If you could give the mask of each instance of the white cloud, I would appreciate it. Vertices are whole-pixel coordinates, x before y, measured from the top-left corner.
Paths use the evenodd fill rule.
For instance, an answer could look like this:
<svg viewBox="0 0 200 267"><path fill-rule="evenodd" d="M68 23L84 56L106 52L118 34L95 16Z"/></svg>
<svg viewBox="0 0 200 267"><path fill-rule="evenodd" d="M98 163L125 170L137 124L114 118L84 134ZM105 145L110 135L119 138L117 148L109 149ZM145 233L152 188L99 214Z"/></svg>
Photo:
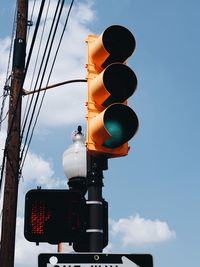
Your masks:
<svg viewBox="0 0 200 267"><path fill-rule="evenodd" d="M63 174L63 178L56 177L53 170L53 166L50 163L50 162L41 157L41 156L29 151L26 158L25 163L23 168L22 177L20 180L19 186L18 203L18 214L22 215L24 211L24 201L26 192L31 189L36 189L38 185L39 186L43 188L67 188L67 182L66 177L65 179ZM2 162L6 133L5 131L1 131L0 134L0 162ZM3 182L2 186L2 190L0 196L0 212L3 204L4 183Z"/></svg>
<svg viewBox="0 0 200 267"><path fill-rule="evenodd" d="M48 161L32 152L28 152L27 156L23 170L23 179L20 180L19 192L18 205L18 214L16 230L15 258L15 267L25 267L29 264L29 267L34 267L38 265L38 255L41 253L57 253L57 245L53 245L45 243L41 243L37 247L35 243L27 241L24 236L24 218L23 218L25 202L25 195L28 190L35 188L36 190L36 186L42 186L42 188L66 188L66 179L61 179L54 177L54 173L53 169L51 165ZM72 251L72 247L65 244L63 247L63 252L68 253Z"/></svg>
<svg viewBox="0 0 200 267"><path fill-rule="evenodd" d="M58 247L47 244L42 244L39 246L25 240L23 232L23 223L24 201L25 193L29 190L38 186L42 186L42 188L66 188L67 179L61 179L55 176L52 164L39 155L29 151L25 163L23 170L23 177L20 181L19 188L17 228L16 237L15 266L20 267L31 266L29 267L37 266L37 257L39 253L55 253ZM95 13L92 8L92 1L87 1L79 3L75 1L68 23L66 30L51 79L50 84L73 79L84 79L86 76L86 68L85 70L87 48L86 47L85 39L91 32L88 27L89 23L94 20ZM85 120L85 105L87 88L86 83L65 85L61 88L56 88L47 92L38 122L39 129L62 126L67 124L79 122ZM7 64L10 46L10 37L4 39L0 39L0 89L2 91L7 69ZM34 63L37 55L37 49L34 49L33 56L24 86L25 89L29 89L32 77L34 67ZM57 1L51 1L50 14L45 32L46 40L48 36L48 28L54 14ZM68 10L68 6L65 6L64 14L58 28L58 33L61 33L62 29ZM4 149L4 143L6 135L6 131L1 131L0 136L0 148ZM70 252L72 248L65 244L64 247L64 252ZM25 108L27 96L22 98L23 108ZM38 59L41 60L44 49L44 44ZM40 1L36 1L36 10L39 10ZM0 162L2 159L3 150L0 153ZM35 47L39 47L39 37ZM33 17L34 26L37 18ZM0 200L0 209L2 205L2 197ZM41 36L41 25L38 32ZM30 32L29 39L30 40L33 32ZM59 38L57 34L56 41L58 42ZM30 6L34 1L30 1ZM55 52L56 44L53 49ZM45 79L48 77L45 74ZM30 29L33 31L34 27Z"/></svg>
<svg viewBox="0 0 200 267"><path fill-rule="evenodd" d="M3 155L4 151L4 146L6 135L6 133L3 129L0 133L0 164L2 164ZM3 179L2 184L0 191L0 215L1 213L1 212L3 204L3 199L4 189L3 191L4 185L4 181ZM0 216L0 225L1 223L1 214Z"/></svg>
<svg viewBox="0 0 200 267"><path fill-rule="evenodd" d="M96 11L92 10L92 6L94 1L92 0L91 2L91 0L84 3L80 3L77 7L76 5L76 9L73 11L75 12L77 17L79 17L82 24L85 24L90 22L95 19L95 12Z"/></svg>
<svg viewBox="0 0 200 267"><path fill-rule="evenodd" d="M88 34L92 33L88 26L91 22L95 20L95 12L92 5L94 1L87 1L79 3L74 2L63 39L60 48L51 77L49 84L52 84L74 79L85 79L86 75L86 59L87 49L85 41ZM85 105L87 93L87 87L86 83L75 83L66 85L49 90L46 94L37 125L40 130L45 128L58 127L78 122L81 123L85 122L86 110ZM10 46L10 38L8 37L4 39L0 39L0 53L2 56L0 59L0 81L1 91L3 88L3 82L5 82L5 76L7 68L7 63ZM31 87L32 76L34 71L34 67L37 56L44 19L43 17L39 28L35 46L32 55L25 81L24 89L34 89L34 86ZM46 44L45 40L47 40L52 20L57 2L56 0L50 2L49 12L42 44L38 59L38 64L36 70L36 74L38 74L40 62L44 53ZM42 88L46 86L49 70L51 66L53 58L63 27L69 7L69 5L65 5L55 38L55 43L52 48L52 55L49 61L47 74L46 72L42 86ZM33 18L34 26L30 28L27 49L27 56L29 50L31 38L34 30L38 12L40 7L40 1L36 1L35 12ZM24 96L22 102L23 109L24 111L28 97ZM31 12L32 10L33 0L29 5ZM35 75L33 86L35 84L37 75ZM45 10L47 7L47 1L45 4ZM40 77L37 87L40 85Z"/></svg>
<svg viewBox="0 0 200 267"><path fill-rule="evenodd" d="M28 265L29 267L33 267L38 266L38 255L41 253L56 253L57 251L57 246L48 244L42 243L38 246L34 243L28 241L24 238L23 234L24 222L23 218L19 217L17 219L16 244L15 247L15 266L18 267L25 267ZM65 245L65 253L69 253L73 249L70 247Z"/></svg>
<svg viewBox="0 0 200 267"><path fill-rule="evenodd" d="M24 207L25 195L29 190L38 188L36 187L41 185L42 189L54 189L58 188L67 189L67 182L65 177L64 179L57 177L55 177L54 174L53 168L49 162L38 155L29 151L25 162L22 174L24 174L23 175L20 181L19 188L18 209L18 215L19 213L21 217L24 212Z"/></svg>
<svg viewBox="0 0 200 267"><path fill-rule="evenodd" d="M31 185L40 186L43 188L55 188L62 187L64 183L63 180L58 177L55 177L53 168L52 164L41 156L34 153L29 150L27 154L24 166L23 166L21 183L23 184L23 188L29 188Z"/></svg>
<svg viewBox="0 0 200 267"><path fill-rule="evenodd" d="M30 152L28 152L23 170L23 176L25 180L27 186L34 183L35 184L39 185L37 186L42 186L49 187L49 182L51 185L51 177L52 177L54 173L50 165L51 164L42 158L42 157Z"/></svg>
<svg viewBox="0 0 200 267"><path fill-rule="evenodd" d="M104 248L103 253L112 253L113 249L113 247L112 243L109 242L107 246Z"/></svg>
<svg viewBox="0 0 200 267"><path fill-rule="evenodd" d="M39 253L53 253L57 252L57 246L44 243L37 246L33 243L27 241L24 236L24 229L23 231L24 224L23 213L24 215L25 196L26 192L31 189L36 188L37 185L42 186L42 188L66 188L66 179L60 179L54 176L54 172L50 163L46 160L39 156L34 153L28 152L27 156L23 170L23 179L20 180L19 188L18 201L18 216L17 221L16 232L15 255L15 267L23 267L27 266L27 264L31 267L37 266L37 259ZM0 147L3 147L6 134L3 130L0 134ZM65 245L65 252L71 251L71 247ZM2 202L3 198L1 196L0 203L0 208L2 208ZM0 161L2 158L2 152L0 155ZM1 195L3 197L3 190ZM1 225L0 227L0 234L1 232Z"/></svg>
<svg viewBox="0 0 200 267"><path fill-rule="evenodd" d="M85 41L87 35L91 33L87 25L94 20L94 16L95 14L92 8L92 1L86 1L84 2L74 4L71 12L63 39L54 68L49 84L52 84L74 79L85 79L86 75L86 59L87 49ZM87 91L86 83L77 83L75 84L70 84L55 88L47 91L37 126L41 128L48 127L56 127L78 122L83 122L85 119L86 111L85 106ZM65 6L62 18L58 28L52 55L53 55L57 46L69 6ZM32 63L28 72L24 87L26 89L30 89L30 82L32 78L34 62L37 55L37 49L34 49ZM54 14L55 7L57 3L56 1L51 1L50 12L45 30L44 40L48 38L48 31L51 25L51 21ZM44 53L45 41L43 43L39 58L40 61ZM45 88L48 75L45 75L45 80L41 86ZM49 61L49 66L51 66L53 56ZM39 35L41 34L42 26L39 27ZM37 48L39 45L39 41L38 39L36 46ZM23 102L26 103L26 97L24 97Z"/></svg>
<svg viewBox="0 0 200 267"><path fill-rule="evenodd" d="M122 218L117 221L113 220L111 220L111 232L113 236L116 236L122 240L123 246L142 245L161 242L173 239L175 239L176 236L175 231L171 230L170 229L167 223L159 220L155 220L147 219L141 217L137 214L136 216L131 216L128 218Z"/></svg>
<svg viewBox="0 0 200 267"><path fill-rule="evenodd" d="M15 256L15 267L23 267L27 266L27 264L31 267L37 266L37 258L40 253L57 253L57 246L44 243L42 243L38 246L35 245L35 243L29 242L25 239L23 227L24 227L24 220L23 218L25 202L25 195L27 191L34 188L38 185L42 186L42 188L66 188L66 179L60 179L54 176L54 172L50 163L46 160L39 156L34 153L28 152L26 161L23 170L23 179L20 180L19 188L18 201L18 214L16 230ZM5 132L4 134L0 133L0 145L2 146L4 143ZM72 248L66 245L65 246L63 252L68 252L72 250ZM0 201L2 207L2 197ZM1 226L0 231L1 233Z"/></svg>
<svg viewBox="0 0 200 267"><path fill-rule="evenodd" d="M2 130L1 132L0 130L0 162L1 162L3 157L4 147L6 135L6 131Z"/></svg>
<svg viewBox="0 0 200 267"><path fill-rule="evenodd" d="M94 12L91 5L92 1L87 1L80 3L75 3L72 10L65 33L52 76L50 84L73 79L84 79L86 76L86 70L85 68L87 51L85 41L86 36L91 32L87 26L94 18ZM27 262L31 266L37 266L37 251L44 252L46 246L55 252L55 246L48 245L44 244L38 247L24 239L22 226L23 222L24 196L27 191L39 185L43 188L51 188L66 187L66 179L60 179L55 176L52 165L47 160L36 154L29 151L27 157L23 170L23 179L20 180L18 206L18 217L16 243L16 266L27 266ZM85 119L85 111L86 91L87 89L86 84L69 84L61 88L57 88L47 92L44 103L38 123L40 128L64 126L66 124L79 122ZM7 67L7 63L10 46L10 37L4 39L0 39L0 54L2 55L0 59L0 86L2 91ZM37 54L37 49L34 49L32 63L28 72L24 88L29 90L34 66L34 64ZM47 25L48 28L55 10L56 1L51 1L50 14ZM63 24L69 7L65 5L64 16L58 28L58 33L61 33ZM3 149L6 132L0 132L0 147ZM23 110L25 106L27 97L23 97ZM40 61L44 50L44 44L39 57ZM39 10L39 5L40 1L36 2L36 10ZM46 40L48 31L46 27L45 36ZM1 149L0 154L1 160L3 151ZM36 46L39 47L39 37ZM2 197L0 200L0 206L2 206ZM30 32L29 41L33 33ZM41 34L41 26L38 33ZM60 39L56 36L56 42ZM34 23L36 22L35 17L33 17ZM33 26L30 30L34 30ZM53 49L54 52L56 45Z"/></svg>
<svg viewBox="0 0 200 267"><path fill-rule="evenodd" d="M0 56L1 54L0 61L0 73L5 73L7 69L6 69L7 67L8 55L10 47L11 42L9 37L4 38L6 39L0 39Z"/></svg>

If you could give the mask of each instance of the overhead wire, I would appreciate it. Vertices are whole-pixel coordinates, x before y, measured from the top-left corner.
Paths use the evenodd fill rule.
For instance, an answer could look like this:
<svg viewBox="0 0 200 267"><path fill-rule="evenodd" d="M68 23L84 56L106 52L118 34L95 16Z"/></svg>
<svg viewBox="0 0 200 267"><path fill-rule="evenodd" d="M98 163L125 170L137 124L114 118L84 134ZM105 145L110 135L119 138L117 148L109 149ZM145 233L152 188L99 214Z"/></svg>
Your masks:
<svg viewBox="0 0 200 267"><path fill-rule="evenodd" d="M3 89L2 101L0 113L0 132L2 127L2 122L4 121L7 116L8 112L7 113L5 118L3 118L5 105L8 94L9 96L9 91L10 87L11 86L5 85Z"/></svg>
<svg viewBox="0 0 200 267"><path fill-rule="evenodd" d="M13 48L14 42L14 38L16 27L16 15L17 11L15 6L15 9L13 23L12 31L11 36L11 42L9 52L8 63L7 67L6 80L7 81L8 81L10 76L9 72L10 74L10 69L11 55Z"/></svg>
<svg viewBox="0 0 200 267"><path fill-rule="evenodd" d="M49 81L51 77L52 72L54 67L60 46L64 35L71 11L72 8L74 3L74 0L72 0L69 8L68 12L63 29L58 44L54 57L52 65L50 71L47 81L46 86L48 86ZM23 168L24 164L30 145L33 135L38 119L44 99L46 92L46 90L43 94L40 104L35 120L34 124L32 128L31 134L29 140L28 145L27 145L23 160L21 165L21 169ZM58 22L57 20L57 25L54 32L54 36L55 36L59 20ZM62 10L60 10L59 18L60 18ZM24 145L24 149L25 151L25 147ZM85 80L84 81L85 83ZM24 154L24 151L23 152Z"/></svg>
<svg viewBox="0 0 200 267"><path fill-rule="evenodd" d="M2 121L1 119L0 123L1 125L4 120L5 122L5 120L8 116L8 112L9 114L8 110L6 114L4 117L3 119L2 117Z"/></svg>
<svg viewBox="0 0 200 267"><path fill-rule="evenodd" d="M37 33L37 29L34 33L32 44L30 49L28 57L24 71L24 76L23 74L21 85L19 89L19 94L18 92L17 100L15 108L13 112L13 116L11 121L10 126L7 131L7 136L5 142L3 156L1 168L0 179L0 196L2 192L2 186L4 174L5 165L7 156L7 148L8 142L12 131L14 120L15 122L16 112L20 102L21 95L24 82L27 71L30 61L35 40ZM42 0L40 8L36 25L36 30L39 26L39 25L45 0ZM14 40L14 36L15 28L13 25L13 29L12 33L13 37L12 39ZM16 24L15 19L16 21L16 12L18 11L15 11L14 24ZM11 43L11 46L10 51L14 50L13 49L13 43ZM11 56L9 56L9 61L11 57ZM12 76L8 77L11 78L11 77ZM11 55L11 51L10 54Z"/></svg>
<svg viewBox="0 0 200 267"><path fill-rule="evenodd" d="M28 42L30 30L30 27L33 25L32 20L35 8L36 2L36 0L34 0L31 13L30 20L28 22L27 37L27 42Z"/></svg>
<svg viewBox="0 0 200 267"><path fill-rule="evenodd" d="M57 13L60 1L60 0L59 1L57 4L56 11L55 10L53 21L48 38L46 44L45 49L44 47L44 52L42 57L41 62L38 73L36 81L34 88L34 92L36 90L39 79L42 69L45 59L50 38L53 25L54 25L55 17ZM28 122L29 115L31 110L32 104L33 106L34 95L32 95L28 110L26 113L26 118L25 116L24 122L22 126L22 128L21 135L23 136L26 126L26 125ZM39 54L39 50L38 53L36 54Z"/></svg>
<svg viewBox="0 0 200 267"><path fill-rule="evenodd" d="M6 155L7 154L3 153L3 157L2 162L1 169L0 184L0 198L1 196L2 192L2 188L4 173L6 159Z"/></svg>
<svg viewBox="0 0 200 267"><path fill-rule="evenodd" d="M44 21L42 32L40 39L39 45L35 62L32 76L30 84L30 89L32 89L33 83L35 76L36 70L38 63L38 61L40 53L42 43L45 29L46 24L47 20L48 13L50 4L50 0L48 2L48 4L47 9ZM23 136L23 133L25 129L25 125L28 118L28 106L30 102L30 95L29 97L28 95L26 103L23 117L22 122L22 126L23 124L22 129L23 127L21 135ZM33 101L33 97L32 95L32 99L31 101ZM35 89L34 90L35 92Z"/></svg>
<svg viewBox="0 0 200 267"><path fill-rule="evenodd" d="M14 120L15 122L16 111L18 107L21 98L22 92L22 90L23 86L27 71L30 61L33 49L33 48L35 41L37 33L37 30L39 26L39 22L41 17L43 8L45 1L46 0L42 0L41 7L39 12L38 19L36 25L36 31L34 33L33 39L29 52L28 57L24 70L24 74L22 78L21 86L20 86L17 98L15 110L13 111L13 115L12 120L10 124L10 128L8 130L7 136L5 144L5 148L4 151L6 151L7 145L8 139L9 141L10 136L13 126Z"/></svg>
<svg viewBox="0 0 200 267"><path fill-rule="evenodd" d="M35 91L37 87L37 85L39 82L40 74L41 76L40 83L39 88L41 87L44 77L46 71L47 65L49 58L52 46L52 40L49 48L49 45L50 41L54 26L59 8L59 7L61 0L59 0L57 4L56 11L55 11L51 26L44 50L43 57L42 57L40 66L37 77L36 82L34 88ZM21 135L23 136L24 132L26 128L26 124L27 124L28 123L28 129L27 129L25 138L21 154L21 159L23 156L23 154L28 140L29 134L33 120L40 93L40 91L39 90L36 96L35 102L33 103L34 95L32 95L31 99L27 113L24 123L23 128L22 126L22 131ZM28 122L28 120L30 112L31 113L29 123ZM62 3L61 7L63 6L64 2L64 0L62 0L63 5ZM33 106L32 113L31 110L31 108L33 104ZM42 68L43 68L43 72L42 72ZM41 71L42 73L42 75L41 75ZM48 54L47 52L48 50ZM43 66L44 64L44 68Z"/></svg>
<svg viewBox="0 0 200 267"><path fill-rule="evenodd" d="M11 55L13 48L14 42L14 38L16 26L16 18L17 8L15 7L13 22L12 30L11 34L10 47L9 51L7 67L6 74L6 79L3 90L3 95L0 114L0 130L1 132L2 122L7 118L8 114L8 111L6 114L4 118L3 119L4 109L7 97L9 94L11 77L10 73L11 59ZM6 155L5 150L7 141L5 140L4 150L3 155L2 161L0 169L0 199L1 197L2 191L2 187L4 175L5 163L6 159ZM2 210L1 213L2 215Z"/></svg>
<svg viewBox="0 0 200 267"><path fill-rule="evenodd" d="M53 43L57 29L59 21L63 7L64 1L62 2L62 7L60 10L59 15L54 32L52 39L51 46L50 44L49 52L47 56L46 63L44 68L42 77L40 83L40 87L41 87L44 77L45 72L46 70L50 55ZM70 6L66 21L62 34L60 38L59 44L57 48L51 68L48 78L47 85L48 85L52 72L56 59L58 52L62 39L67 23L72 6L74 1L72 1ZM36 27L35 34L33 37L32 42L32 44L29 51L28 59L26 63L25 70L24 74L25 73L24 77L25 79L26 75L27 71L31 56L34 44L34 39L36 36L37 35L36 32L38 30L39 24L36 23ZM41 102L38 111L34 125L32 129L31 136L29 140L29 143L28 148L32 139L33 133L33 132L35 128L38 118L44 99L44 94ZM4 169L6 157L5 158L6 152L6 146L5 144L4 154L3 158L2 169ZM36 104L38 100L36 100L35 103L32 114L34 114L36 109ZM12 128L12 124L9 130L7 138L9 137L10 132ZM0 186L2 183L2 177L0 180ZM40 14L39 16L38 14L38 18L37 23L39 20ZM41 7L42 7L42 3L44 4L44 1L41 3ZM1 178L3 175L1 171L1 173ZM23 86L24 80L24 78L22 84ZM36 85L37 83L39 79L37 79ZM23 166L24 164L24 162L25 158L23 161ZM13 118L14 120L14 115Z"/></svg>
<svg viewBox="0 0 200 267"><path fill-rule="evenodd" d="M7 68L6 75L6 79L3 90L3 97L1 106L0 117L0 132L1 130L2 122L4 121L3 116L4 110L6 99L9 94L10 84L11 77L10 72L11 72L10 68L11 64L11 55L13 48L14 42L14 38L16 26L16 7L15 9L13 23L11 35L10 46L8 58Z"/></svg>

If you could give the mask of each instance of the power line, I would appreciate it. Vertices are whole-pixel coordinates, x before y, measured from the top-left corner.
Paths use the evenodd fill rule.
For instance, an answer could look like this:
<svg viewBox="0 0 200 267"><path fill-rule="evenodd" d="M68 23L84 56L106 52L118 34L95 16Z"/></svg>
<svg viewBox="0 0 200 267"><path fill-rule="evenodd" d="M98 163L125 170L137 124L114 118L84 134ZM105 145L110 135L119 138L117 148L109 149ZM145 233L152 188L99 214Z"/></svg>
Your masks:
<svg viewBox="0 0 200 267"><path fill-rule="evenodd" d="M7 118L8 114L8 111L6 114L4 118L3 117L4 110L5 104L7 97L9 94L10 89L11 75L9 75L10 71L11 54L13 49L14 39L15 32L16 28L16 6L15 9L13 21L13 25L12 29L10 46L8 58L7 68L6 75L6 79L5 84L3 90L2 101L0 115L0 130L1 132L2 122ZM2 186L4 174L5 163L6 155L5 151L6 147L6 140L5 143L3 157L1 166L0 181L0 198L1 196L2 190ZM1 213L2 215L2 210Z"/></svg>
<svg viewBox="0 0 200 267"><path fill-rule="evenodd" d="M0 129L1 131L2 122L4 121L3 116L4 109L6 98L7 98L10 87L9 82L10 84L11 75L9 74L10 72L11 59L11 55L13 48L14 41L14 37L16 26L16 22L15 24L16 18L16 9L15 7L15 11L14 15L12 31L11 36L10 46L8 58L7 68L6 75L6 79L5 84L3 90L3 96L1 108L0 115Z"/></svg>
<svg viewBox="0 0 200 267"><path fill-rule="evenodd" d="M10 69L11 55L13 49L14 39L14 38L16 27L16 7L15 9L14 17L13 22L13 24L11 38L11 42L9 52L8 63L7 67L6 80L7 82L10 78L9 72L10 74L10 70L9 67Z"/></svg>
<svg viewBox="0 0 200 267"><path fill-rule="evenodd" d="M24 153L24 157L22 161L21 168L22 169L24 165L24 164L27 154L33 135L34 130L36 126L41 109L44 99L46 91L45 91L42 97L40 104L35 120L28 143L27 147L27 149L24 144L24 147L22 153L22 159ZM46 86L48 85L50 79L55 63L58 53L60 47L64 34L68 21L70 14L74 1L75 0L71 1L71 5L70 5L63 30L61 35L60 38L56 51L50 72L48 78ZM56 27L55 27L52 41L51 46L52 48L53 41L55 37L56 32L59 20L58 19L57 22ZM63 9L60 9L59 18L60 19L61 14L62 10ZM49 58L49 55L51 51L51 49L49 49L49 53L47 58ZM47 60L46 64L49 62ZM26 149L26 152L23 151L25 151L25 147ZM42 85L42 84L43 83L39 84ZM45 67L46 70L46 65Z"/></svg>
<svg viewBox="0 0 200 267"><path fill-rule="evenodd" d="M33 71L32 77L30 85L30 88L32 88L34 77L35 77L36 69L38 62L40 51L42 43L44 33L47 20L48 13L50 4L50 0L49 0L47 9L45 18L43 27L42 32L40 39L39 45L36 58ZM28 113L30 112L26 110L28 110L28 105L30 104L31 106L30 101L30 97L28 97L26 103L24 114L22 121L23 129L21 134L23 137L23 133L25 129L26 122L28 118ZM33 101L33 97L32 96L31 101ZM30 111L30 107L29 105L29 109ZM35 92L35 89L34 90Z"/></svg>
<svg viewBox="0 0 200 267"><path fill-rule="evenodd" d="M34 91L37 87L37 84L39 80L40 74L41 73L44 62L45 62L45 66L44 65L42 76L40 82L39 88L41 87L44 77L46 71L47 65L49 59L52 46L55 35L52 36L54 37L51 37L56 19L57 13L58 13L58 9L60 4L60 0L59 0L57 4L56 10L54 14L54 16L50 30L49 34L44 51L43 58L42 56L41 63L38 74L34 89ZM29 134L33 120L35 113L36 107L38 102L39 94L40 96L40 91L38 91L35 102L34 103L32 112L30 116L30 120L28 126L23 147L21 154L21 159L23 156L23 155L26 145L28 141ZM26 125L28 122L28 120L29 116L33 101L34 95L32 95L32 96L27 113L24 124L22 129L21 138L22 139L25 129ZM49 48L48 49L49 43L51 38L52 38L51 43ZM61 9L63 7L64 1L62 1ZM46 53L47 55L46 61L45 61ZM48 54L47 52L48 50Z"/></svg>
<svg viewBox="0 0 200 267"><path fill-rule="evenodd" d="M6 115L4 119L3 117L4 109L7 96L8 96L8 93L10 89L10 86L6 85L5 84L3 91L4 89L2 97L2 102L0 114L0 130L1 132L2 123L5 119L7 117Z"/></svg>
<svg viewBox="0 0 200 267"><path fill-rule="evenodd" d="M41 4L41 7L39 12L38 19L36 25L36 30L34 33L34 34L31 47L29 53L25 68L23 76L21 80L21 84L19 87L19 91L16 102L15 110L13 111L12 118L10 124L10 125L8 128L7 135L4 148L3 161L5 160L6 156L7 146L9 141L13 126L16 116L16 112L21 101L21 90L22 90L25 78L29 64L32 53L33 48L35 40L37 33L37 31L39 24L45 0L43 0ZM2 163L0 182L1 182L0 185L2 185L3 173L4 175L5 162L3 165ZM13 33L14 35L14 31L13 29ZM2 112L1 112L2 114L4 113ZM1 119L2 121L2 116ZM21 143L20 146L21 148ZM16 15L16 12L15 13ZM14 27L13 28L14 30ZM10 77L11 79L11 76ZM7 80L8 82L8 79Z"/></svg>
<svg viewBox="0 0 200 267"><path fill-rule="evenodd" d="M31 13L30 20L28 21L29 23L28 22L27 36L27 42L28 42L30 30L30 28L32 25L32 20L35 8L36 0L34 0Z"/></svg>
<svg viewBox="0 0 200 267"><path fill-rule="evenodd" d="M4 156L6 154L6 172L4 190L3 212L1 232L1 237L0 260L2 267L14 267L15 234L16 226L17 201L18 189L19 158L20 152L20 135L21 115L22 85L24 78L24 64L26 45L27 20L28 8L28 2L25 0L17 0L17 19L14 52L14 57L12 69L13 70L12 75L11 89L9 105L8 131L9 133L6 140L6 152L4 150ZM16 53L18 53L18 58L16 58Z"/></svg>
<svg viewBox="0 0 200 267"><path fill-rule="evenodd" d="M1 168L0 183L0 196L1 198L2 188L3 181L4 175L5 164L6 158L6 153L3 153L3 156Z"/></svg>
<svg viewBox="0 0 200 267"><path fill-rule="evenodd" d="M66 28L69 18L71 11L74 1L75 0L72 0L69 8L65 23L63 29L59 42L57 48L54 58L53 62L49 75L48 80L46 86L48 85L50 79L55 63L58 53L63 37L65 32Z"/></svg>

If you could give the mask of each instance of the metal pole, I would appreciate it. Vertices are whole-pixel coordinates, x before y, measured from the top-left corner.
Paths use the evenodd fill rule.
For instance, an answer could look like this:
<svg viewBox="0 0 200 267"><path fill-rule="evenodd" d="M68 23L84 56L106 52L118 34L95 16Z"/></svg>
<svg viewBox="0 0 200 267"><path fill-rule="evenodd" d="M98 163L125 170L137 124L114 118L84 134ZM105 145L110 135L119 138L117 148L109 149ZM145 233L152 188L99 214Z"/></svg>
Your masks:
<svg viewBox="0 0 200 267"><path fill-rule="evenodd" d="M107 169L107 159L100 157L94 157L88 154L87 154L88 176L88 199L87 203L89 206L89 226L87 230L87 231L89 235L89 252L102 252L103 248L103 203L102 199L103 175L103 170Z"/></svg>
<svg viewBox="0 0 200 267"><path fill-rule="evenodd" d="M4 191L4 197L2 221L1 239L0 256L0 267L14 267L15 234L16 228L17 201L18 193L19 165L20 143L20 135L21 113L22 85L25 61L26 39L27 20L28 4L28 0L18 0L17 5L17 24L13 58L13 64L11 86L9 105L8 128L5 151L6 155L6 167Z"/></svg>

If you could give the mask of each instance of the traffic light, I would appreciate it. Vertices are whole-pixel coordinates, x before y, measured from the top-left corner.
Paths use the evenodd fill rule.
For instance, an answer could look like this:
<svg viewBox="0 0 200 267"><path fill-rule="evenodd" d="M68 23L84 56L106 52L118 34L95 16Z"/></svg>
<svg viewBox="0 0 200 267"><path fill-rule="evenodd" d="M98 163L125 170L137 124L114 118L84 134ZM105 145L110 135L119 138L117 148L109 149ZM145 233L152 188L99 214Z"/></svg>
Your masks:
<svg viewBox="0 0 200 267"><path fill-rule="evenodd" d="M137 79L135 73L126 65L126 61L132 54L135 48L135 39L131 32L124 27L118 25L114 25L107 28L100 36L90 35L87 37L88 51L87 78L88 82L87 119L87 150L92 154L102 154L102 153L108 157L120 157L128 154L128 142L135 134L138 128L139 122L136 114L128 105L127 100L134 92L137 86Z"/></svg>
<svg viewBox="0 0 200 267"><path fill-rule="evenodd" d="M38 243L41 242L47 242L53 244L57 244L61 242L72 242L76 241L80 239L82 233L85 233L86 229L86 202L85 198L78 193L70 190L48 190L38 189L36 190L31 190L26 194L25 201L25 215L24 232L25 238L29 241Z"/></svg>

